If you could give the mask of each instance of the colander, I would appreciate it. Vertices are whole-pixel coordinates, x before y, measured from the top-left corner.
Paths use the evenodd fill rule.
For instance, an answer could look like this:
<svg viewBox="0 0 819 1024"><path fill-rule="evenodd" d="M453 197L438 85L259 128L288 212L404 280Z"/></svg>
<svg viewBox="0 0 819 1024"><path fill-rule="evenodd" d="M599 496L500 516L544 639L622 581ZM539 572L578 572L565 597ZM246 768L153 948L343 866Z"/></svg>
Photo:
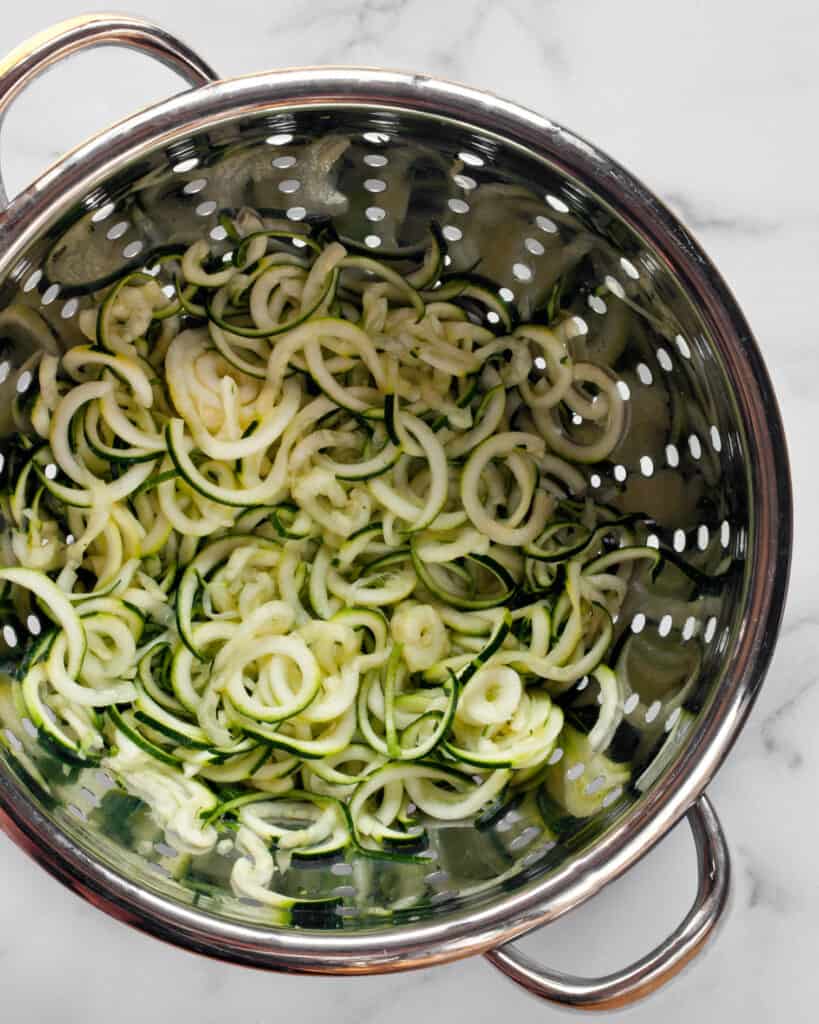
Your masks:
<svg viewBox="0 0 819 1024"><path fill-rule="evenodd" d="M35 308L70 341L89 292L126 266L140 267L157 246L220 233L219 210L249 205L298 221L330 218L340 236L379 251L422 244L432 218L441 223L453 270L472 269L494 280L525 318L570 274L570 307L591 359L612 367L629 410L628 430L609 461L590 467L589 486L602 502L650 515L657 524L647 542L675 551L702 572L702 586L668 573L632 589L617 621L616 655L628 682L625 708L633 784L592 818L578 820L510 806L490 821L432 824L426 862L403 865L353 856L291 866L279 881L289 892L337 896L340 906L325 919L272 927L261 908L230 894L230 854L187 860L166 843L143 806L117 789L104 771L66 766L37 745L25 721L19 735L0 730L0 825L58 879L119 919L189 949L239 963L293 972L359 974L429 966L478 952L538 996L566 1004L605 1009L631 1002L668 979L698 951L726 909L730 861L720 825L703 791L738 735L768 667L784 602L791 546L791 498L785 442L772 388L748 326L724 282L690 235L659 201L618 164L562 127L494 96L422 75L358 68L301 68L220 80L207 64L169 34L137 18L97 14L64 22L18 48L0 64L0 115L34 77L77 50L113 44L142 51L179 72L192 89L133 115L70 152L9 203L0 184L0 310L19 302ZM517 952L510 940L576 907L626 870L687 813L698 852L699 888L690 914L669 938L639 962L606 978L584 979L546 971ZM3 327L0 415L29 385L27 339ZM12 671L20 639L0 622L5 668ZM566 770L582 777L586 766L566 763Z"/></svg>

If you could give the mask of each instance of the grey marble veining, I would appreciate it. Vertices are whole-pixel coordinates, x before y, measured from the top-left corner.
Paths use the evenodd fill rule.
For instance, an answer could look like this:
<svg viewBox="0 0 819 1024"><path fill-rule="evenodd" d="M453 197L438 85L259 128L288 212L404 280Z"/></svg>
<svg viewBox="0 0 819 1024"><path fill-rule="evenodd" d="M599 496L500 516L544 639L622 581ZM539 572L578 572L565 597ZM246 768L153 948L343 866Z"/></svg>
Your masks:
<svg viewBox="0 0 819 1024"><path fill-rule="evenodd" d="M293 0L285 5L238 0L223 5L135 0L131 6L177 32L227 75L283 64L358 63L417 69L488 88L550 115L605 148L646 181L690 225L734 289L759 339L777 389L789 437L796 502L796 535L791 594L779 647L754 715L710 791L727 830L735 862L735 893L729 920L704 956L667 990L626 1014L634 1022L742 1021L751 1024L814 1022L819 995L815 955L819 926L819 883L816 873L819 687L816 653L819 643L819 482L815 451L819 338L815 309L819 268L819 207L816 202L819 11L809 2L782 0L774 8L731 0L668 5L641 0L550 0ZM212 962L169 948L115 923L67 892L0 836L0 1017L11 1024L165 1020L259 1024L289 1018L338 1024L453 1020L536 1022L556 1013L519 992L479 959L402 976L343 979L277 977ZM645 951L675 925L694 893L694 855L683 825L622 880L523 945L549 963L574 971L606 971ZM4 169L18 188L74 142L111 120L176 89L173 76L133 55L85 55L33 88L4 125ZM0 45L4 52L32 32L75 11L66 0L41 0L5 10Z"/></svg>

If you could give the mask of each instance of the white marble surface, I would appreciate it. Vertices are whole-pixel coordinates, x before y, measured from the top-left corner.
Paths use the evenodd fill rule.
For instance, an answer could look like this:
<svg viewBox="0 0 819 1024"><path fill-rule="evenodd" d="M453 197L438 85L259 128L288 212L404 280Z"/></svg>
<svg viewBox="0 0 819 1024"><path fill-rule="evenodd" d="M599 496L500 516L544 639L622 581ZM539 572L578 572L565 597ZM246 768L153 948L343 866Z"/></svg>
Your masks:
<svg viewBox="0 0 819 1024"><path fill-rule="evenodd" d="M606 148L660 193L685 218L735 289L762 346L780 398L790 442L797 510L795 560L785 624L769 679L746 730L711 791L730 838L735 867L735 895L728 923L703 958L671 987L627 1014L633 1022L744 1021L748 1024L815 1021L819 992L815 955L819 926L819 884L816 871L819 690L815 654L819 637L819 486L814 469L819 343L815 304L819 265L819 208L816 203L819 12L810 0L780 0L775 6L727 0L661 4L640 0L292 0L285 4L238 0L217 6L189 0L135 2L132 6L180 34L226 75L294 63L362 63L416 69L486 87L553 116ZM112 921L61 888L0 835L0 1018L9 1024L164 1020L258 1024L289 1017L334 1024L453 1020L535 1022L557 1013L518 991L479 959L399 977L311 979L267 975L207 961L155 942ZM694 893L694 853L683 825L619 883L524 945L553 965L580 971L611 969L644 951L674 925ZM174 90L172 75L133 55L90 54L39 82L11 114L4 129L4 166L13 191L71 144L138 105ZM66 0L37 0L3 8L0 50L76 10Z"/></svg>

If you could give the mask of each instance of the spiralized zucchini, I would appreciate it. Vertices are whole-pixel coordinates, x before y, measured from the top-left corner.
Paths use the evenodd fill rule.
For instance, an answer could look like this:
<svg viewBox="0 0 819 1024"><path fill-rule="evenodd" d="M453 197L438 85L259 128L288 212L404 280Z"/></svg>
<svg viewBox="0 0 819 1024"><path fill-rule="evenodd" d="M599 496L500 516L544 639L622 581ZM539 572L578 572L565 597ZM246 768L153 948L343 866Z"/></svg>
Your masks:
<svg viewBox="0 0 819 1024"><path fill-rule="evenodd" d="M629 773L603 756L624 712L617 677L606 664L618 611L640 560L656 572L659 552L638 546L634 524L587 497L584 465L606 458L620 441L626 410L610 371L573 357L571 323L514 325L507 304L491 290L458 278L433 288L444 259L439 232L417 268L395 267L349 252L333 239L271 225L245 210L232 222L224 255L204 239L140 272L124 275L80 314L87 344L38 359L34 388L19 416L18 470L4 507L8 521L0 583L20 622L38 623L14 688L18 709L61 758L108 767L124 788L146 802L174 846L193 855L210 851L228 826L236 832L235 891L285 913L294 900L275 892L273 846L281 857L321 855L349 847L381 856L423 841L423 819L468 819L507 792L564 774L557 748L582 746L603 782L570 802L574 813L592 814ZM599 686L599 715L587 735L568 734L559 695L589 675ZM492 311L502 336L484 324Z"/></svg>

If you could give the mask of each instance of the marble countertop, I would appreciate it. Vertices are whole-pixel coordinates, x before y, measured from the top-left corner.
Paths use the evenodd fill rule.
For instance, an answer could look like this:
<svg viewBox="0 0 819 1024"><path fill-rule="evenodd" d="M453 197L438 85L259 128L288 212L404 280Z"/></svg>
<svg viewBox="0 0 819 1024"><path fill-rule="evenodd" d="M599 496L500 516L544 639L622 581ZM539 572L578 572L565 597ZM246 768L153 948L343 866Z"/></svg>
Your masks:
<svg viewBox="0 0 819 1024"><path fill-rule="evenodd" d="M635 1022L742 1021L751 1023L815 1021L819 979L815 964L819 895L816 869L818 749L814 744L819 703L816 651L819 641L819 475L814 471L819 335L812 309L817 290L816 111L819 100L819 14L808 0L782 0L773 7L731 1L658 4L645 0L450 0L291 0L286 5L243 0L212 6L190 0L134 2L129 5L179 34L225 75L286 64L359 63L415 69L480 85L547 114L598 143L646 181L692 228L735 290L761 345L781 403L790 444L796 503L795 559L784 626L767 683L742 737L709 791L725 824L734 860L734 898L728 921L703 956L670 987L626 1014ZM310 1022L407 1024L421 1019L535 1022L557 1014L518 990L480 959L405 975L340 979L284 977L219 964L170 948L114 922L55 883L0 834L0 1016L11 1024L167 1020L258 1024L295 1015ZM694 895L694 852L684 825L619 882L548 929L523 941L526 949L554 967L603 973L646 951L676 924ZM171 74L134 55L86 54L34 86L3 125L4 170L12 193L69 146L137 106L177 90ZM76 10L66 0L39 0L5 9L0 51ZM106 8L86 0L78 9Z"/></svg>

